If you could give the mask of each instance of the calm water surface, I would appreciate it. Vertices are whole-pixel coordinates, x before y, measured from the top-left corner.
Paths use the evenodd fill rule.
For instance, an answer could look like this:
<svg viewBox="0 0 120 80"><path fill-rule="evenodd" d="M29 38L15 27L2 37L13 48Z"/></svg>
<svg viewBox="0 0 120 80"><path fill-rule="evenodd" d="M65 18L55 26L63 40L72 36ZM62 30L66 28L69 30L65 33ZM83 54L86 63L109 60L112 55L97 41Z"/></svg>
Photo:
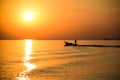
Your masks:
<svg viewBox="0 0 120 80"><path fill-rule="evenodd" d="M0 40L0 80L120 80L120 48L104 47L65 47L64 45L64 41L62 40ZM109 45L120 45L120 41L114 41L94 40L79 40L78 43L81 44L86 44ZM69 41L72 42L74 41Z"/></svg>

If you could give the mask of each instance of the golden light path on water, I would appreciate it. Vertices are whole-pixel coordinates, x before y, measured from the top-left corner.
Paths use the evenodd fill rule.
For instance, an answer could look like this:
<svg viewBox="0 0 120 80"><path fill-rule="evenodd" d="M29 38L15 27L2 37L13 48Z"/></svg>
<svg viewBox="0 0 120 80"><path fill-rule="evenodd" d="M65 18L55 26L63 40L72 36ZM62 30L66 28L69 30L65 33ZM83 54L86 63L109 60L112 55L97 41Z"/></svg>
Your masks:
<svg viewBox="0 0 120 80"><path fill-rule="evenodd" d="M18 75L17 80L30 80L30 79L27 74L32 70L37 67L29 62L31 58L30 53L31 55L32 47L32 40L25 40L25 57L23 61L26 68L26 70L25 70L19 74L19 77Z"/></svg>

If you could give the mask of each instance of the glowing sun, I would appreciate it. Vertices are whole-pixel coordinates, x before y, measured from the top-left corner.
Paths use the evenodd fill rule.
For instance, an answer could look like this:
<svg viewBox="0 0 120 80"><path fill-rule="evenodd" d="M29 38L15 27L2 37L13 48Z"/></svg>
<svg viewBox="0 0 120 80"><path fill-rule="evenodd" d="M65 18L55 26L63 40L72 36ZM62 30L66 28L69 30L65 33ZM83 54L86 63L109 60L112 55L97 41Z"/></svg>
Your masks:
<svg viewBox="0 0 120 80"><path fill-rule="evenodd" d="M31 21L33 19L34 13L30 12L26 12L23 14L23 18L27 21Z"/></svg>

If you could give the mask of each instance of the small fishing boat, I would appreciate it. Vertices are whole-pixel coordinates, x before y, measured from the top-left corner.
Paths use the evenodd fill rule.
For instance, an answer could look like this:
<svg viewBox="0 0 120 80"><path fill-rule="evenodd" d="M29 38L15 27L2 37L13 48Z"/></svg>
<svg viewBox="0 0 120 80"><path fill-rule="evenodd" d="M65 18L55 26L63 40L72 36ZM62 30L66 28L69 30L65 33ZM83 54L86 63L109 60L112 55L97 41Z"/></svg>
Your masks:
<svg viewBox="0 0 120 80"><path fill-rule="evenodd" d="M64 41L65 45L63 46L73 46L86 47L111 47L120 48L120 45L79 45L75 43L68 42Z"/></svg>
<svg viewBox="0 0 120 80"><path fill-rule="evenodd" d="M67 41L63 42L66 44L63 46L78 46L78 44L74 44L70 42L65 42Z"/></svg>

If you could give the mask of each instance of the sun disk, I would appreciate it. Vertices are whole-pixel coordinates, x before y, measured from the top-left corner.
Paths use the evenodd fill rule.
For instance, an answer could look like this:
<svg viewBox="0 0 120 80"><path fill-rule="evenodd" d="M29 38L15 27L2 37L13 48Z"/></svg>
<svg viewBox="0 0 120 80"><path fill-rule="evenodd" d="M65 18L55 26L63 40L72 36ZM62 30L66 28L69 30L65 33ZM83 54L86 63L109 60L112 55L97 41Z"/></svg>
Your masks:
<svg viewBox="0 0 120 80"><path fill-rule="evenodd" d="M28 21L32 20L33 16L33 13L29 12L27 12L23 14L24 19Z"/></svg>

